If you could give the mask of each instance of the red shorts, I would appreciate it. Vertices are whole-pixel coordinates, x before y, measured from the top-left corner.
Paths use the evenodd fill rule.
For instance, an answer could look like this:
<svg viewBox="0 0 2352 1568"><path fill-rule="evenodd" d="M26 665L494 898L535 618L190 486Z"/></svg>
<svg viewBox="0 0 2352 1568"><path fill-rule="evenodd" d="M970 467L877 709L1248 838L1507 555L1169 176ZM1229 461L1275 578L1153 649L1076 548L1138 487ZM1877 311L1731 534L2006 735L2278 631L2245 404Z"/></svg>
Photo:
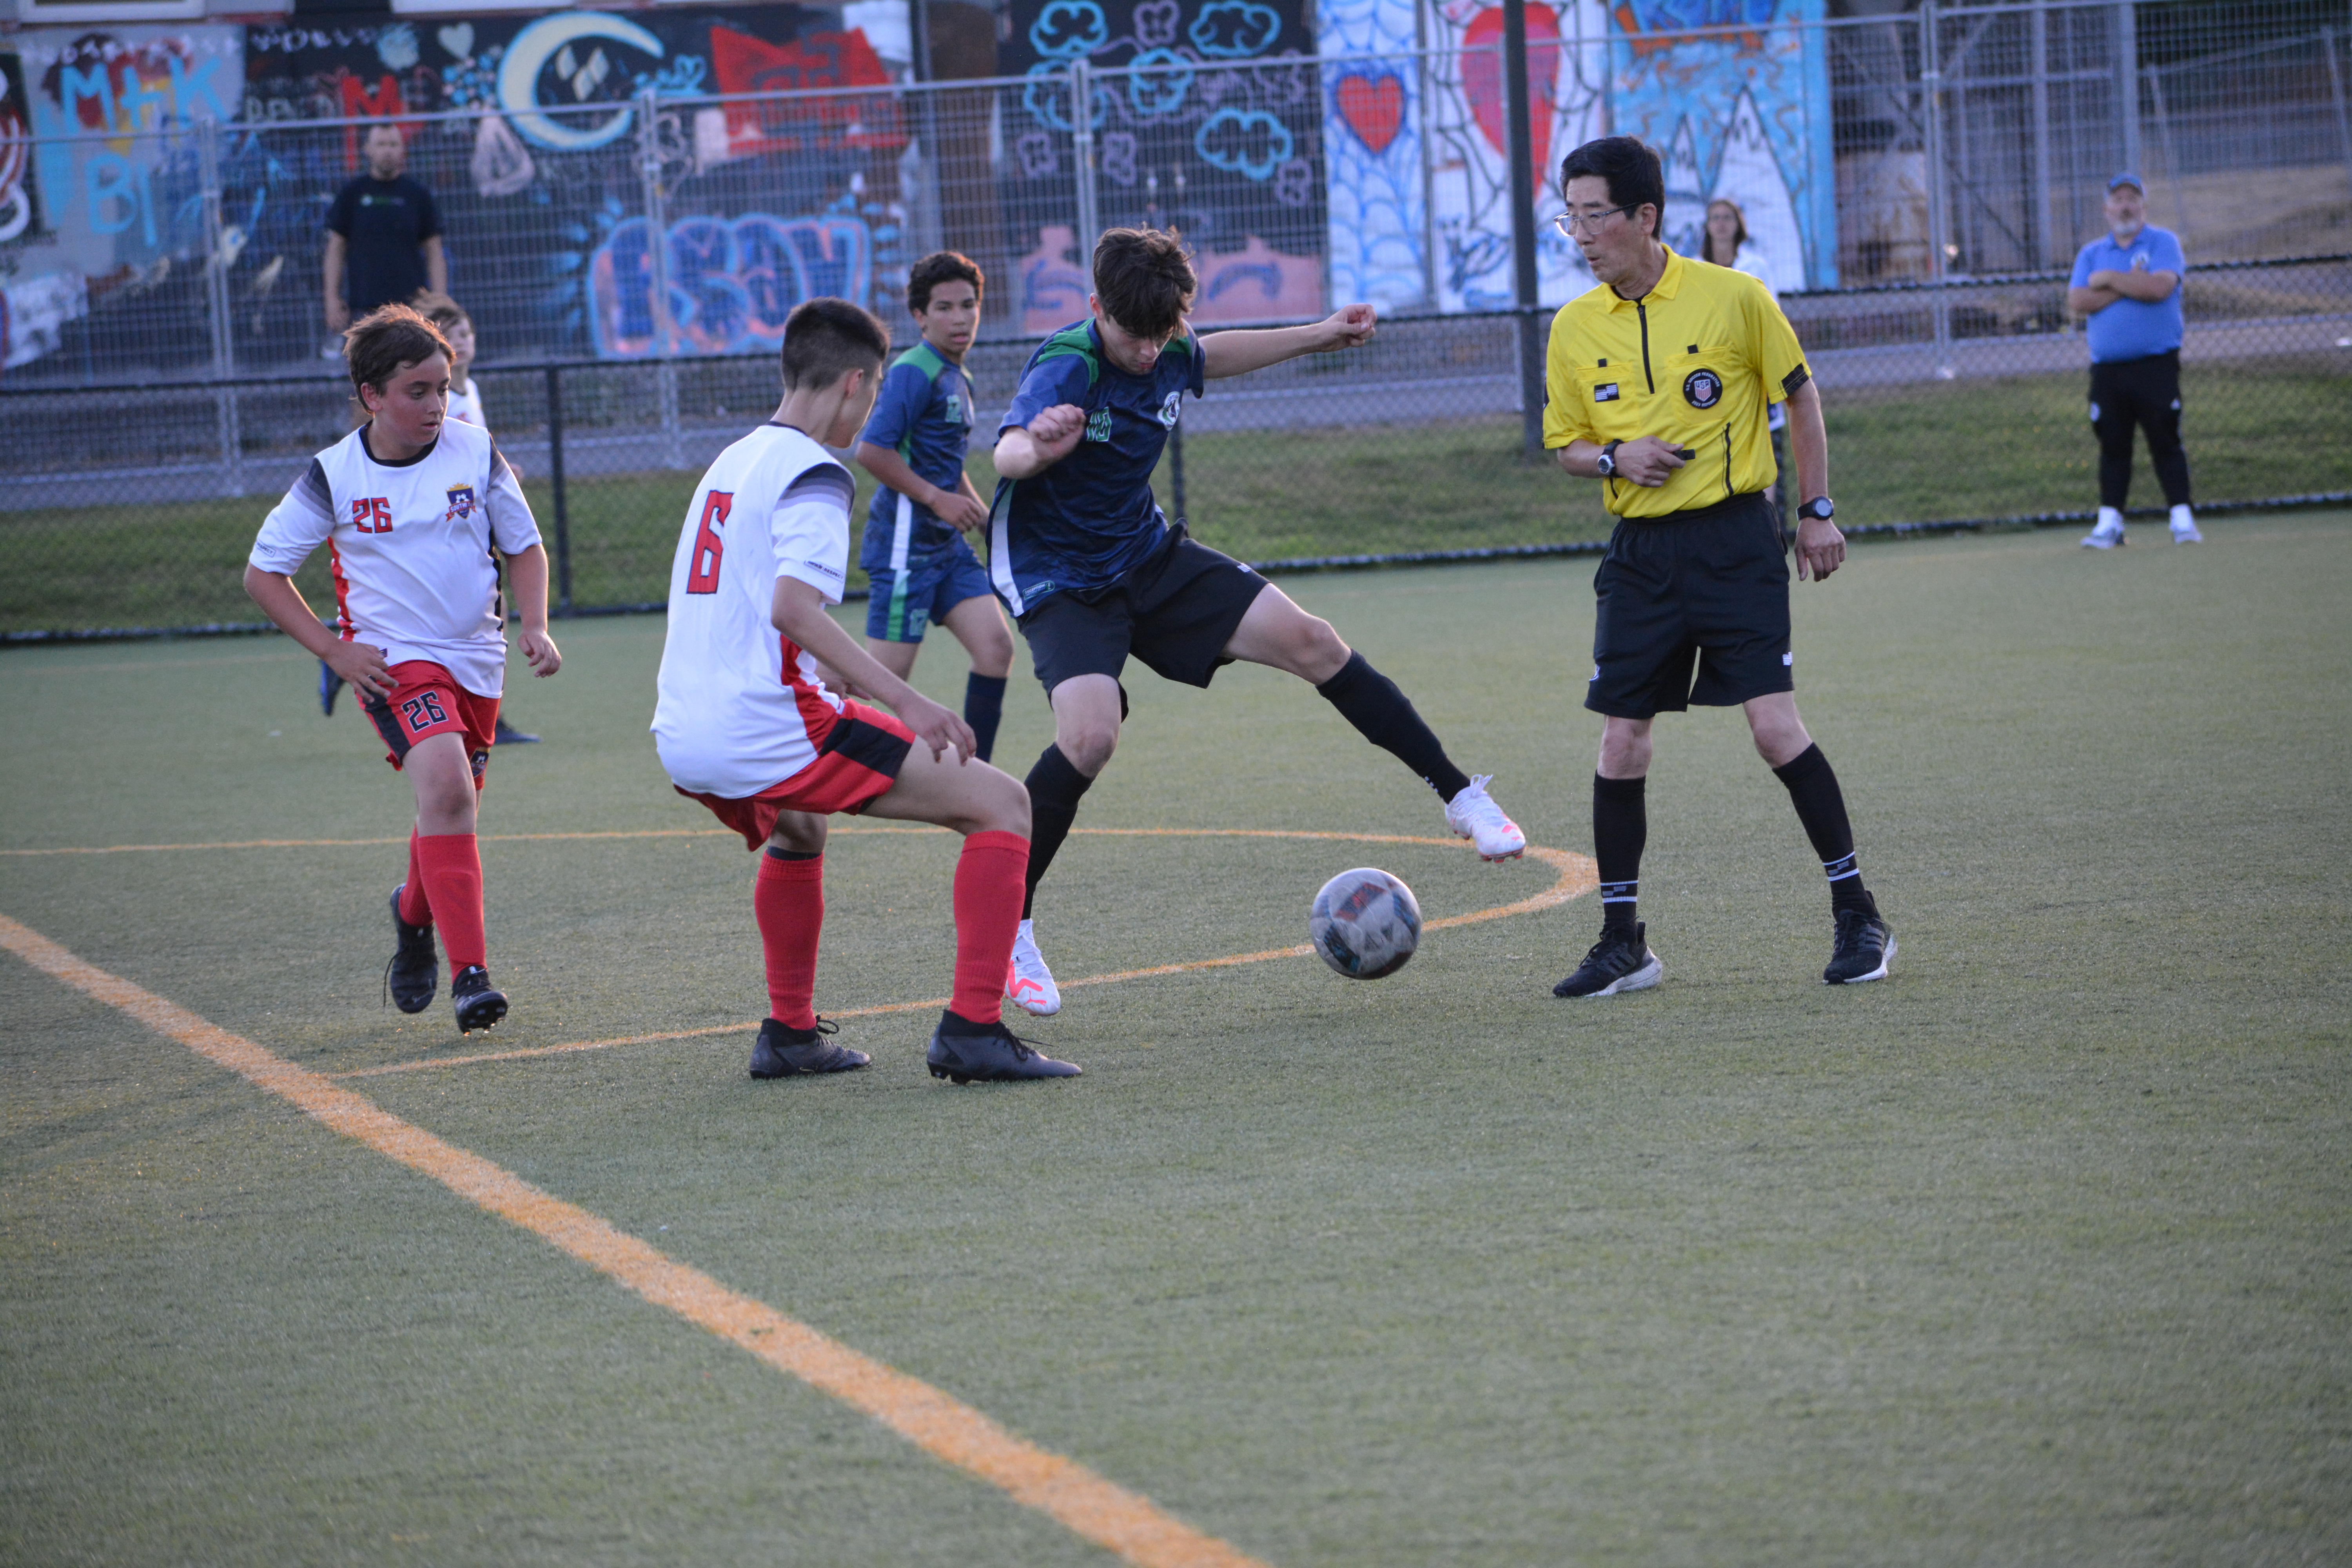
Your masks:
<svg viewBox="0 0 2352 1568"><path fill-rule="evenodd" d="M362 697L362 709L387 746L386 761L396 770L402 769L406 754L418 742L441 733L458 733L467 748L476 789L483 787L488 752L494 744L499 700L477 695L461 687L446 668L430 661L412 660L390 666L389 672L397 686L390 698Z"/></svg>
<svg viewBox="0 0 2352 1568"><path fill-rule="evenodd" d="M705 805L727 826L741 834L750 851L757 852L768 843L779 814L787 810L819 815L840 813L855 815L893 787L914 740L911 731L888 713L854 701L845 701L844 711L826 734L816 759L795 774L750 798L732 799L677 788L677 793Z"/></svg>

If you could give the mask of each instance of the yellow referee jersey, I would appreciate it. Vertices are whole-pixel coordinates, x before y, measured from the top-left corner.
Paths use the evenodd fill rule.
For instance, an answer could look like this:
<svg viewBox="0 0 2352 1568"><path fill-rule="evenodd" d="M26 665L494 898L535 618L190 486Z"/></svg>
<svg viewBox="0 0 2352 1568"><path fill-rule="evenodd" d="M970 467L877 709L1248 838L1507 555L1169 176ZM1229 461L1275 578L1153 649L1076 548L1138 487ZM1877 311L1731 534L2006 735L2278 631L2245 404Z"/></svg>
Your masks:
<svg viewBox="0 0 2352 1568"><path fill-rule="evenodd" d="M1794 331L1764 283L1748 275L1669 252L1663 275L1643 300L1625 300L1602 284L1562 307L1554 320L1548 350L1545 445L1557 449L1580 437L1597 444L1651 436L1697 454L1656 489L1621 479L1604 479L1607 508L1622 518L1651 518L1717 504L1737 495L1768 489L1776 475L1767 426L1769 404L1783 401L1811 375Z"/></svg>

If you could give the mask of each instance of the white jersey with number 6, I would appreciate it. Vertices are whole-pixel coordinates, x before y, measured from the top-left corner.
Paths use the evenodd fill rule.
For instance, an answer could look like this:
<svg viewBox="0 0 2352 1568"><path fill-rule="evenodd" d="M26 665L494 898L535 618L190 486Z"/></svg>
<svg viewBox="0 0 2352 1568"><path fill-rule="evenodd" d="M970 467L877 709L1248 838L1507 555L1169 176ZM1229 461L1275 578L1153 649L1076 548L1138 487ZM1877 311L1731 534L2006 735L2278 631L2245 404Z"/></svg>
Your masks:
<svg viewBox="0 0 2352 1568"><path fill-rule="evenodd" d="M814 659L773 627L775 584L785 577L806 583L835 605L844 594L854 481L845 468L808 435L772 421L726 448L707 471L686 514L674 563L653 732L664 766L680 789L732 799L754 796L809 767L841 713L841 699L822 685Z"/></svg>
<svg viewBox="0 0 2352 1568"><path fill-rule="evenodd" d="M373 458L361 427L320 454L264 521L248 560L261 572L293 575L320 543L329 545L336 606L344 639L380 647L388 664L423 660L444 666L470 693L500 697L508 656L494 549L511 556L541 542L525 497L486 430L445 418L436 443L414 458L387 464Z"/></svg>

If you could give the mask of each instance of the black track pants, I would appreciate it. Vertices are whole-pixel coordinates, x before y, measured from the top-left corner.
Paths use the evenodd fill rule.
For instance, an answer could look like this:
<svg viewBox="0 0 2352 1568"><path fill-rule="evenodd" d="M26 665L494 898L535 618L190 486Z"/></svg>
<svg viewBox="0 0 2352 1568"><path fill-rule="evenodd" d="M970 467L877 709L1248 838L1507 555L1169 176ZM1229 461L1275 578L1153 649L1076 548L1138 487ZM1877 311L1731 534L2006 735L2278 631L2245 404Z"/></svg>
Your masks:
<svg viewBox="0 0 2352 1568"><path fill-rule="evenodd" d="M2151 463L2168 505L2190 503L2189 468L2180 439L2179 363L2178 350L2141 358L2091 365L2090 414L2100 447L2100 505L2120 510L2126 506L2130 483L2135 427L2146 432Z"/></svg>

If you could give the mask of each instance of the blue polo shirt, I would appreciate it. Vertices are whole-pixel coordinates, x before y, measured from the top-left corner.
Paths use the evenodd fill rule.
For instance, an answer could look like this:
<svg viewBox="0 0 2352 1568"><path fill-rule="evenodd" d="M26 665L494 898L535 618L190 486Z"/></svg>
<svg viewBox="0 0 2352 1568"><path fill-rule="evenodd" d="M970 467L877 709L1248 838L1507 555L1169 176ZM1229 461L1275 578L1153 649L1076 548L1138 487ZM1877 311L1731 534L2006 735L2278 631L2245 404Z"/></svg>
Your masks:
<svg viewBox="0 0 2352 1568"><path fill-rule="evenodd" d="M962 475L971 428L972 381L962 366L947 363L929 343L919 343L892 362L859 440L893 450L925 481L952 493ZM886 486L876 486L861 549L861 564L866 570L903 569L948 550L961 535L929 510Z"/></svg>
<svg viewBox="0 0 2352 1568"><path fill-rule="evenodd" d="M2108 363L2142 358L2179 349L2183 340L2182 289L2178 287L2161 301L2151 303L2122 298L2089 317L2085 333L2094 363ZM2156 226L2144 226L2127 245L2117 245L2110 234L2083 247L2074 267L2070 287L2087 287L2090 274L2097 270L2130 271L2144 258L2146 271L2170 271L2185 279L2186 262L2177 236Z"/></svg>
<svg viewBox="0 0 2352 1568"><path fill-rule="evenodd" d="M1057 331L1034 352L998 432L1024 426L1047 407L1068 403L1087 412L1086 432L1072 454L1027 480L1001 480L991 512L991 583L1017 617L1051 593L1108 587L1150 554L1166 535L1167 524L1150 488L1150 478L1181 414L1182 395L1204 390L1203 363L1198 342L1187 335L1171 340L1148 375L1133 375L1118 368L1105 353L1091 319Z"/></svg>

